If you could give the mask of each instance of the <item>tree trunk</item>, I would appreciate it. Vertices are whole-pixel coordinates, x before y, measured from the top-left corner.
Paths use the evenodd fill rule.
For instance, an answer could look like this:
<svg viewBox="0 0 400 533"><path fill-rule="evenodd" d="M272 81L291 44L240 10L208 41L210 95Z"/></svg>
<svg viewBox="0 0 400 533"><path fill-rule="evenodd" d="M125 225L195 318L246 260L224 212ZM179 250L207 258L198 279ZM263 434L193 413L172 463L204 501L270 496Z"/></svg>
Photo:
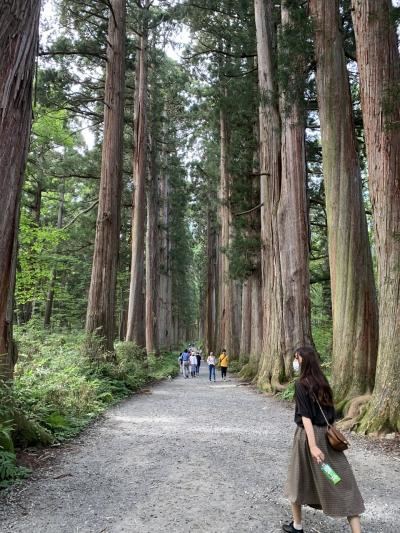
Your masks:
<svg viewBox="0 0 400 533"><path fill-rule="evenodd" d="M243 283L242 288L242 320L241 325L240 346L240 350L239 357L241 361L247 361L250 355L251 343L252 305L252 277L246 279Z"/></svg>
<svg viewBox="0 0 400 533"><path fill-rule="evenodd" d="M161 153L159 191L159 243L158 274L159 278L158 285L158 346L163 349L170 350L173 344L172 319L171 315L172 311L171 278L170 251L169 216L170 203L169 196L170 190L168 168L167 170L166 137L164 130L163 133L163 141ZM163 118L166 119L165 113Z"/></svg>
<svg viewBox="0 0 400 533"><path fill-rule="evenodd" d="M263 319L264 343L260 369L258 376L258 383L263 389L274 390L278 389L285 378L284 356L286 352L284 346L282 280L280 258L278 222L277 214L281 189L281 131L277 92L276 69L274 56L275 48L275 34L273 26L272 14L273 0L254 0L255 11L257 46L260 101L259 109L260 147L261 200L263 204L261 211L262 265L263 287Z"/></svg>
<svg viewBox="0 0 400 533"><path fill-rule="evenodd" d="M205 318L204 333L205 353L209 353L211 351L216 351L216 321L217 311L216 307L217 289L217 270L216 253L217 249L216 238L216 232L213 223L211 210L209 207L207 215L207 251L206 255L207 259L207 271L205 303Z"/></svg>
<svg viewBox="0 0 400 533"><path fill-rule="evenodd" d="M125 0L111 0L111 12L109 17L106 76L105 87L104 134L102 150L102 159L99 200L91 280L88 299L86 322L86 333L94 333L103 339L105 350L112 352L115 332L115 307L119 244L123 151L124 105L125 70L125 15L126 9Z"/></svg>
<svg viewBox="0 0 400 533"><path fill-rule="evenodd" d="M288 102L284 89L281 96L281 108L282 136L281 141L282 167L281 188L278 215L279 245L282 281L283 311L282 318L284 334L284 361L286 378L292 376L292 364L294 351L301 345L312 345L309 264L309 235L307 193L307 182L305 148L305 124L303 112L299 101ZM286 6L287 2L283 2L281 9L282 31L291 23L289 10ZM296 81L296 73L290 75L289 82L295 85ZM302 93L298 98L303 98Z"/></svg>
<svg viewBox="0 0 400 533"><path fill-rule="evenodd" d="M57 269L53 268L50 281L50 286L47 295L45 308L44 323L44 327L49 327L51 323L51 319L53 308L54 297L54 293L56 277L56 270ZM60 229L63 227L64 211L65 185L64 182L61 187L59 206L58 213L57 224L57 228Z"/></svg>
<svg viewBox="0 0 400 533"><path fill-rule="evenodd" d="M138 63L137 68L134 129L134 156L133 160L134 194L134 208L132 226L132 243L131 272L126 340L135 342L138 346L145 347L146 341L144 311L144 260L146 199L145 190L147 154L147 71L148 70L147 59L148 37L147 8L143 14L143 25L140 39Z"/></svg>
<svg viewBox="0 0 400 533"><path fill-rule="evenodd" d="M251 277L251 339L249 364L254 368L254 372L258 370L258 365L262 351L263 335L263 321L262 288L261 269L259 265Z"/></svg>
<svg viewBox="0 0 400 533"><path fill-rule="evenodd" d="M373 207L378 273L379 317L379 341L376 377L374 391L361 425L361 430L374 431L393 428L400 430L400 222L400 106L399 97L400 75L400 62L396 30L391 15L392 3L388 0L375 1L369 0L352 0L353 20L355 31L361 91L361 98L368 164L370 193Z"/></svg>
<svg viewBox="0 0 400 533"><path fill-rule="evenodd" d="M230 277L228 251L230 243L231 220L230 203L230 178L228 166L228 129L226 112L222 104L220 115L220 174L219 207L220 236L219 241L219 316L218 320L219 324L219 329L217 349L221 350L225 348L231 358L238 357L240 348L239 343L238 332L235 328L235 304L234 285L233 281Z"/></svg>
<svg viewBox="0 0 400 533"><path fill-rule="evenodd" d="M19 204L28 149L32 114L32 83L35 57L38 43L38 31L40 8L40 0L23 1L17 0L11 3L4 3L0 13L0 94L0 261L0 377L12 377L13 366L8 354L12 343L12 318L8 312L12 296L9 291L13 286L12 273L13 253L15 249Z"/></svg>
<svg viewBox="0 0 400 533"><path fill-rule="evenodd" d="M158 353L159 349L158 342L158 326L157 321L159 308L156 304L158 292L158 211L159 213L158 184L156 162L155 146L152 146L149 173L149 184L147 190L147 220L146 243L146 298L145 307L146 347L147 353ZM153 139L152 143L157 142Z"/></svg>
<svg viewBox="0 0 400 533"><path fill-rule="evenodd" d="M320 118L328 234L328 243L332 300L333 326L333 386L336 402L340 404L356 396L371 392L374 381L378 338L376 297L367 224L362 195L362 187L352 112L352 104L343 46L343 39L340 27L339 0L310 0L310 9L315 25L315 46L317 66L316 78Z"/></svg>

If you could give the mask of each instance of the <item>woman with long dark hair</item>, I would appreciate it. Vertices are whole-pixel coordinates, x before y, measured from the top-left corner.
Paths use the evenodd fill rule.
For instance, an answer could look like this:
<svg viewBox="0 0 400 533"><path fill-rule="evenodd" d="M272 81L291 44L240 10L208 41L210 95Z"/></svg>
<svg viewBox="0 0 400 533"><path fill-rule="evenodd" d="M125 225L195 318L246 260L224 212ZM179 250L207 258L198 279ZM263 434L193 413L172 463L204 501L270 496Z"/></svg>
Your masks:
<svg viewBox="0 0 400 533"><path fill-rule="evenodd" d="M293 521L283 526L283 531L290 533L303 533L302 520L302 505L322 509L325 514L334 517L347 517L352 533L361 533L361 528L359 515L364 511L364 504L351 468L343 452L334 450L329 444L326 437L327 421L332 424L335 419L332 390L321 368L318 356L312 347L303 347L296 350L293 363L294 371L301 374L295 385L295 421L297 428L294 437L288 476L287 491L292 507ZM326 478L320 467L324 463L329 465L342 480L336 485Z"/></svg>

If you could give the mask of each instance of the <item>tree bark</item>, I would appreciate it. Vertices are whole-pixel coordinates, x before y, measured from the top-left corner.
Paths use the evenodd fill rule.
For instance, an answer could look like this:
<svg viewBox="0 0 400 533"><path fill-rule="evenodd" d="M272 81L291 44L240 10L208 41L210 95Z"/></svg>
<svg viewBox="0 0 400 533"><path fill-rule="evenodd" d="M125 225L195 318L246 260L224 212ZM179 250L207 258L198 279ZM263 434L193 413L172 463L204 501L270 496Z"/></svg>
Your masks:
<svg viewBox="0 0 400 533"><path fill-rule="evenodd" d="M211 209L209 206L207 214L207 273L206 286L205 321L204 330L205 350L207 354L211 351L216 351L216 339L217 295L218 291L217 282L217 246L216 231L213 222Z"/></svg>
<svg viewBox="0 0 400 533"><path fill-rule="evenodd" d="M146 347L147 353L158 353L159 349L158 342L158 314L159 308L156 304L158 292L158 273L159 269L158 256L158 211L159 213L158 184L156 162L155 146L152 146L151 153L151 159L149 171L149 184L147 190L147 220L146 243L146 300L145 307Z"/></svg>
<svg viewBox="0 0 400 533"><path fill-rule="evenodd" d="M133 160L134 204L132 227L132 241L131 272L126 341L134 341L140 348L146 345L144 307L144 262L146 198L145 191L147 152L147 73L148 69L147 60L148 36L147 7L143 13L143 24L139 47L139 53L137 69L134 129L134 156Z"/></svg>
<svg viewBox="0 0 400 533"><path fill-rule="evenodd" d="M105 91L104 124L104 135L102 149L102 160L99 199L91 280L88 299L86 322L86 332L95 334L101 338L106 351L112 352L115 332L115 311L116 289L119 247L121 190L122 184L123 144L124 112L125 64L125 29L126 7L125 0L110 0L111 12L109 18Z"/></svg>
<svg viewBox="0 0 400 533"><path fill-rule="evenodd" d="M228 252L230 241L231 218L230 207L230 178L228 166L228 129L226 112L222 104L220 111L220 177L219 200L219 219L220 227L219 250L219 317L218 316L219 329L217 350L226 349L231 358L237 357L239 353L238 337L234 327L234 305L233 282L230 277Z"/></svg>
<svg viewBox="0 0 400 533"><path fill-rule="evenodd" d="M353 0L352 4L358 63L360 76L361 98L367 154L370 192L373 208L378 274L379 316L379 337L377 367L374 392L361 424L361 429L365 431L374 431L393 428L400 430L400 221L400 105L399 98L400 76L400 62L396 29L391 17L392 3L388 0Z"/></svg>
<svg viewBox="0 0 400 533"><path fill-rule="evenodd" d="M51 323L51 319L52 315L54 298L54 293L56 277L56 270L57 269L53 268L51 274L50 282L50 286L47 295L45 308L44 323L44 327L49 327ZM57 229L61 229L63 227L64 213L65 189L65 182L61 186L59 205L57 221Z"/></svg>
<svg viewBox="0 0 400 533"><path fill-rule="evenodd" d="M251 335L250 356L249 363L256 373L262 350L263 336L263 320L262 289L261 268L259 264L251 277Z"/></svg>
<svg viewBox="0 0 400 533"><path fill-rule="evenodd" d="M171 270L170 256L171 248L169 229L170 207L169 193L170 193L169 175L167 166L166 141L165 133L163 130L163 141L161 153L159 191L159 243L158 274L159 278L158 285L158 344L160 348L170 350L173 344L172 317Z"/></svg>
<svg viewBox="0 0 400 533"><path fill-rule="evenodd" d="M12 272L13 254L15 250L19 204L28 149L32 115L32 84L35 56L37 51L40 8L40 0L29 1L15 0L14 2L3 5L0 14L0 95L0 263L0 377L10 378L14 369L9 357L9 352L12 341L12 318L7 311L12 297L9 290L13 288Z"/></svg>
<svg viewBox="0 0 400 533"><path fill-rule="evenodd" d="M366 218L362 195L362 185L357 150L350 91L343 46L343 39L340 27L339 0L311 0L309 4L315 27L315 45L317 68L316 78L320 118L328 234L328 243L332 300L333 326L333 386L336 402L340 404L356 396L371 392L374 381L376 363L378 332L376 296Z"/></svg>
<svg viewBox="0 0 400 533"><path fill-rule="evenodd" d="M243 282L242 289L242 320L241 324L240 347L239 359L242 361L247 361L250 355L251 343L252 306L252 278L250 277Z"/></svg>
<svg viewBox="0 0 400 533"><path fill-rule="evenodd" d="M284 89L281 95L281 110L282 132L281 143L282 165L281 187L278 214L279 246L282 282L283 312L282 317L284 336L284 364L286 377L293 376L292 364L294 351L301 345L312 345L309 267L309 234L307 194L307 180L305 150L305 125L304 114L299 101L289 102ZM281 18L283 33L291 21L290 12L285 1L281 5ZM292 73L289 78L289 82L296 83L296 74ZM304 95L298 95L299 100Z"/></svg>
<svg viewBox="0 0 400 533"><path fill-rule="evenodd" d="M273 0L254 0L255 11L257 46L260 100L259 109L260 141L260 172L261 204L262 271L263 287L263 327L264 337L263 350L258 377L259 387L269 390L278 390L285 377L284 356L286 352L284 345L282 279L280 260L278 219L277 215L281 190L281 128L278 103L275 58L274 59L276 40L272 17Z"/></svg>

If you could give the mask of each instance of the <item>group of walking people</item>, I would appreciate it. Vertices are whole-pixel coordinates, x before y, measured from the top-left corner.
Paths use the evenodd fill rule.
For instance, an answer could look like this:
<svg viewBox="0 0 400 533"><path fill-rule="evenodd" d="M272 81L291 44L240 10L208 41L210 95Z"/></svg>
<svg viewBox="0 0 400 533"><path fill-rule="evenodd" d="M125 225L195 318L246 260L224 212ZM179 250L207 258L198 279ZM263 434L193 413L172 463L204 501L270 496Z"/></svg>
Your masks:
<svg viewBox="0 0 400 533"><path fill-rule="evenodd" d="M184 350L180 355L178 359L183 377L188 379L190 375L193 378L199 375L202 357L202 351L195 348L189 347ZM209 381L216 381L216 370L217 364L220 368L222 381L227 380L227 373L229 362L229 357L225 349L223 349L218 359L211 350L207 358L208 371Z"/></svg>
<svg viewBox="0 0 400 533"><path fill-rule="evenodd" d="M189 374L193 378L199 374L201 364L202 354L201 350L199 350L190 347L185 349L179 356L178 360L181 370L182 375L186 378L189 378Z"/></svg>
<svg viewBox="0 0 400 533"><path fill-rule="evenodd" d="M222 352L218 358L215 357L213 352L210 352L207 359L207 363L209 371L209 381L216 381L216 367L218 363L221 371L221 377L222 381L225 381L227 376L227 371L229 363L229 358L227 354L225 349L223 349Z"/></svg>

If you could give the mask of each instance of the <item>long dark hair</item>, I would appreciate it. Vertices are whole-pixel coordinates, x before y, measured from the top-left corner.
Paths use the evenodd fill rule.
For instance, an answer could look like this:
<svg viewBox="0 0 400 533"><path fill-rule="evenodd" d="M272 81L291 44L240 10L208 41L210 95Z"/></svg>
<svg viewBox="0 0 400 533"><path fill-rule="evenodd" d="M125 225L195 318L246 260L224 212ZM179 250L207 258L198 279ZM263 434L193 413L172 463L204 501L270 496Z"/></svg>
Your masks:
<svg viewBox="0 0 400 533"><path fill-rule="evenodd" d="M332 390L321 368L319 358L315 350L311 347L300 347L295 352L302 357L300 376L299 380L302 385L309 390L311 396L315 395L320 403L326 406L333 406L333 395Z"/></svg>

